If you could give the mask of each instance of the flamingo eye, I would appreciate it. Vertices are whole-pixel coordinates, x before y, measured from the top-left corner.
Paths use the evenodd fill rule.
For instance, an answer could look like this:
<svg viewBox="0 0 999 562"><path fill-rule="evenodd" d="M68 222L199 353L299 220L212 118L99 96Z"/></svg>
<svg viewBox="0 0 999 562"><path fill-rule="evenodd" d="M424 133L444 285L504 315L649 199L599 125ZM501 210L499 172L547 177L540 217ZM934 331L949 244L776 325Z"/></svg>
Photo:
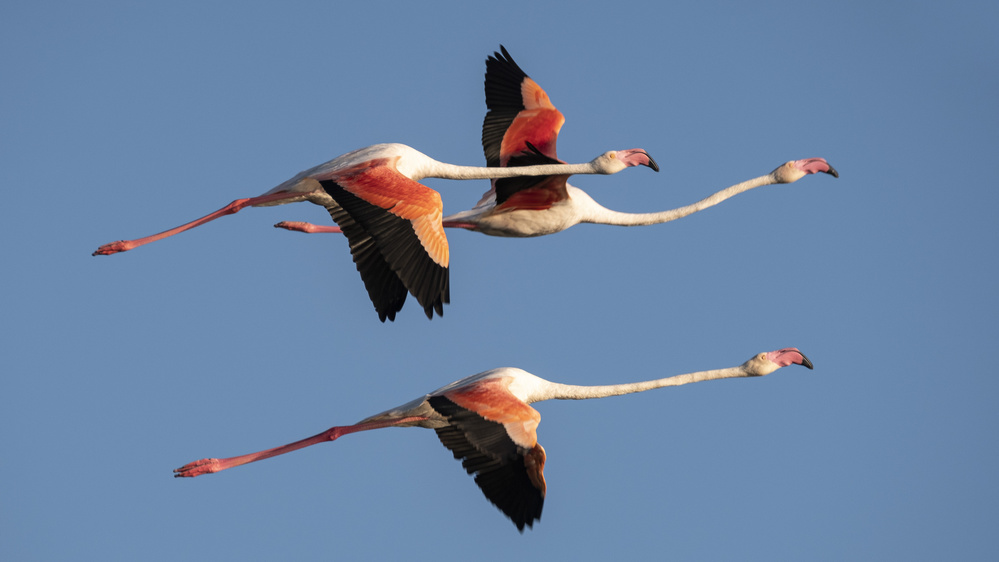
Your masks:
<svg viewBox="0 0 999 562"><path fill-rule="evenodd" d="M617 154L615 151L611 151L608 155L610 159L617 159Z"/></svg>

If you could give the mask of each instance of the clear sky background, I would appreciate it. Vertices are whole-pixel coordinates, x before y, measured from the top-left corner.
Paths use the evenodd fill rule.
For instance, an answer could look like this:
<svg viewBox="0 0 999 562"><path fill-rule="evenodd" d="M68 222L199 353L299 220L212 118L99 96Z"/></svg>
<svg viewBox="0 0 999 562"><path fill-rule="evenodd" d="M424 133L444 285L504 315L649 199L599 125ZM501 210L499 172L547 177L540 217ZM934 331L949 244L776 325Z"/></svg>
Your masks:
<svg viewBox="0 0 999 562"><path fill-rule="evenodd" d="M501 561L521 552L538 559L996 559L999 513L996 350L999 295L996 159L999 152L999 11L994 2L583 3L257 3L5 2L0 9L0 179L3 189L2 391L0 395L0 558L7 560L364 559L426 559L458 555ZM558 146L561 159L581 163L608 149L645 147L663 168L572 180L607 207L636 212L678 207L797 158L825 156L842 174L758 189L675 223L630 229L585 224L541 239L504 239L450 230L452 305L430 322L411 299L394 323L379 323L341 237L290 233L270 227L281 219L331 223L323 208L306 204L245 211L180 236L116 256L90 257L98 245L174 227L240 197L258 195L313 164L376 142L403 142L445 162L480 166L484 59L502 43L567 117ZM796 345L815 362L814 372L793 366L761 379L721 381L595 401L539 403L549 491L542 521L523 535L488 501L430 430L381 429L192 481L172 479L170 470L192 460L253 452L361 419L493 366L517 366L554 381L582 384L623 382L740 364L754 353ZM473 206L489 184L430 180L450 213Z"/></svg>

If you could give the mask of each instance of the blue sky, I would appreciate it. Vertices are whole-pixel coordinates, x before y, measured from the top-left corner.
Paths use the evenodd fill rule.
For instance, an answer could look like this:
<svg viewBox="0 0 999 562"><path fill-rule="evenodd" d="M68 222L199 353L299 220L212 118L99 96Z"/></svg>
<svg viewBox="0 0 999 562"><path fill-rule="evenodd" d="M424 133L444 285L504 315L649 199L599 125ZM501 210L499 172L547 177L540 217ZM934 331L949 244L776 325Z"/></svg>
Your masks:
<svg viewBox="0 0 999 562"><path fill-rule="evenodd" d="M0 10L0 179L4 187L3 390L0 394L0 558L7 559L330 559L432 558L442 550L499 560L515 550L543 558L808 559L996 559L998 415L993 361L999 303L996 155L999 151L997 8L991 3L696 3L442 3L429 8L408 3L71 3L7 2ZM251 210L117 257L90 257L97 245L171 228L240 197L258 195L309 166L375 142L403 142L445 162L480 165L484 59L502 43L566 116L558 155L577 163L610 149L644 147L663 168L572 180L607 207L634 212L674 208L798 158L824 156L842 173L759 189L672 224L628 229L584 224L553 236L523 241L450 231L452 305L430 323L411 299L394 324L379 324L341 237L295 234L270 228L280 220L330 221L324 209L305 204ZM789 367L763 379L721 381L604 400L538 403L549 490L542 521L523 535L487 501L430 430L392 429L365 433L212 476L175 481L170 470L198 458L249 453L359 420L459 378L494 367L517 366L550 380L579 384L624 382L739 364L754 353L796 345L815 362L815 371ZM474 205L488 183L429 180L451 213Z"/></svg>

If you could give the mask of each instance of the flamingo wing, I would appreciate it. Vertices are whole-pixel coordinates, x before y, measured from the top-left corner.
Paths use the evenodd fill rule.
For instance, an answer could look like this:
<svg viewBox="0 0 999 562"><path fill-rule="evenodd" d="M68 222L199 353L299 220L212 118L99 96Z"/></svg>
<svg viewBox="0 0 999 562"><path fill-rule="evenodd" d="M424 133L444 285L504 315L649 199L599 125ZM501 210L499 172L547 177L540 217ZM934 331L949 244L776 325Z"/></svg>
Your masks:
<svg viewBox="0 0 999 562"><path fill-rule="evenodd" d="M557 135L566 118L552 104L546 92L517 65L505 48L501 46L501 52L488 57L486 62L485 89L487 112L483 122L482 143L488 166L504 166L508 158L527 149L527 143L531 143L544 154L555 158Z"/></svg>
<svg viewBox="0 0 999 562"><path fill-rule="evenodd" d="M458 389L428 398L430 406L447 419L448 425L435 429L439 439L462 464L468 474L475 475L475 481L487 498L512 520L520 531L540 519L546 490L543 472L546 455L536 438L536 428L540 420L540 414L530 406L513 396L506 388L509 380L498 379L487 384L465 389Z"/></svg>
<svg viewBox="0 0 999 562"><path fill-rule="evenodd" d="M393 320L405 302L407 290L415 297L429 318L443 314L443 304L449 303L449 250L442 222L442 201L437 192L399 173L390 159L382 159L337 172L325 178L321 175L316 178L336 204L326 208L348 239L355 264L381 320Z"/></svg>
<svg viewBox="0 0 999 562"><path fill-rule="evenodd" d="M531 177L530 176L510 178L495 181L493 188L495 192L496 212L502 212L508 210L544 210L569 197L566 185L568 175L551 176ZM518 155L511 156L508 160L508 167L557 164L561 163L558 159L542 154L532 143L527 143L528 149Z"/></svg>
<svg viewBox="0 0 999 562"><path fill-rule="evenodd" d="M557 159L556 144L559 131L565 121L564 116L554 107L545 91L516 64L505 48L501 46L501 52L489 57L486 64L485 89L487 110L482 129L482 144L488 166L520 166L537 164L564 163ZM491 190L485 194L480 203L487 200L495 193L497 206L506 203L514 193L530 189L538 190L533 194L525 197L524 207L517 206L515 200L506 206L513 208L543 209L568 196L565 187L566 176L493 179Z"/></svg>

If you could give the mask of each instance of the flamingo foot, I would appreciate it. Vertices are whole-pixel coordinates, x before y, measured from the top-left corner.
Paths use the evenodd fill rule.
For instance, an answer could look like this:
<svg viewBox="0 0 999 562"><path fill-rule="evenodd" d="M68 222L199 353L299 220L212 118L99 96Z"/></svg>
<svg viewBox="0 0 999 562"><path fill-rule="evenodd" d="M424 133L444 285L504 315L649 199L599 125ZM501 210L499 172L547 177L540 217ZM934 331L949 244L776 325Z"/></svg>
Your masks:
<svg viewBox="0 0 999 562"><path fill-rule="evenodd" d="M130 250L136 246L131 243L131 241L120 240L100 246L96 251L92 253L92 256L105 255L109 255Z"/></svg>
<svg viewBox="0 0 999 562"><path fill-rule="evenodd" d="M213 458L209 458L192 462L174 470L174 477L194 477L210 473L217 472L225 468L219 466L221 460Z"/></svg>

